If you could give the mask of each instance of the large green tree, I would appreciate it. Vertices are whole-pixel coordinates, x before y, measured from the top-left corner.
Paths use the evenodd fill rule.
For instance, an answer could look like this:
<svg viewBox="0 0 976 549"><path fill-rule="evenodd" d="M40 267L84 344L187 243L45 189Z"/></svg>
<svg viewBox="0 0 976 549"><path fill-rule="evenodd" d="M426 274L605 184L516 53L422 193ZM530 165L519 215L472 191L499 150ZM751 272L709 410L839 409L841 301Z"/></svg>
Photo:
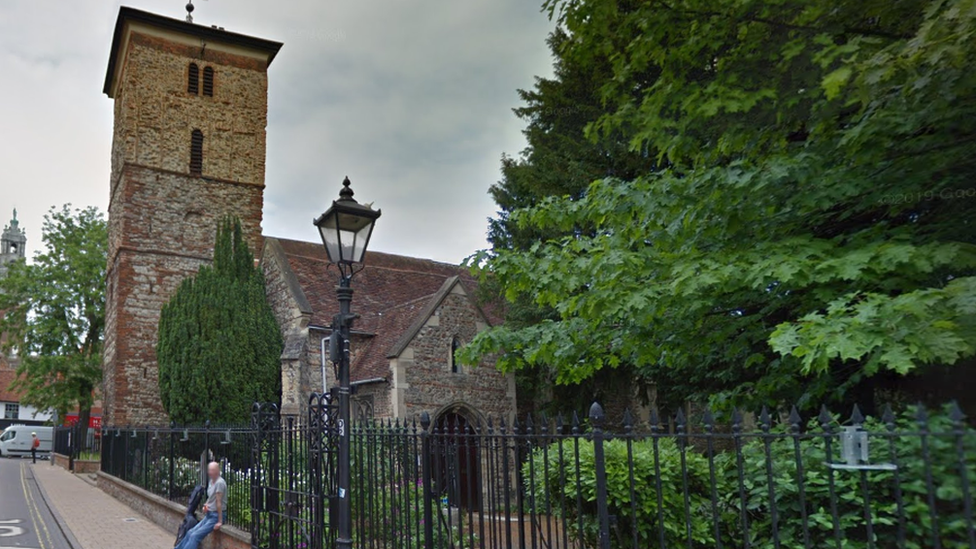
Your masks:
<svg viewBox="0 0 976 549"><path fill-rule="evenodd" d="M225 218L218 228L212 265L202 266L196 276L185 279L161 312L157 351L160 391L163 404L172 421L183 424L201 423L207 420L222 423L240 423L248 420L253 402L280 401L280 356L283 346L281 333L271 309L266 300L264 277L245 241L239 220Z"/></svg>
<svg viewBox="0 0 976 549"><path fill-rule="evenodd" d="M490 221L489 238L494 250L526 250L540 238L553 238L565 235L566 231L550 228L544 231L513 223L510 216L514 211L539 204L546 197L559 196L581 197L594 179L610 176L630 179L648 171L656 161L639 151L631 151L624 130L590 140L584 133L587 124L610 112L602 105L599 90L603 82L611 76L611 62L603 56L583 60L563 57L562 53L570 36L563 28L557 27L546 40L554 58L552 78L537 78L533 89L517 91L525 105L513 110L526 126L523 132L527 144L517 157L502 156L502 179L489 190L499 209L497 216ZM536 408L575 409L607 394L634 387L635 373L624 369L601 371L569 390L547 391L557 373L550 365L536 364L517 373L520 399ZM530 296L512 301L505 309L505 323L510 327L525 327L556 318L555 311L534 302ZM487 299L496 300L501 288L491 279L480 285Z"/></svg>
<svg viewBox="0 0 976 549"><path fill-rule="evenodd" d="M809 401L840 396L873 375L910 373L927 364L951 364L976 353L976 101L976 0L915 0L838 3L827 0L687 0L631 2L608 0L547 0L546 6L571 36L560 54L582 63L601 55L611 60L613 75L600 84L600 97L608 112L586 126L587 136L596 141L626 129L631 150L649 152L660 166L632 179L599 178L580 196L560 196L512 214L508 223L555 238L541 238L527 249L496 249L475 256L513 299L529 297L556 312L555 318L525 327L503 326L481 333L467 350L468 356L500 352L502 368L555 365L560 383L575 383L609 367L629 367L662 385L672 405L687 397L720 396L745 404L759 399Z"/></svg>
<svg viewBox="0 0 976 549"><path fill-rule="evenodd" d="M21 261L13 264L4 278L0 280L0 333L5 334L4 351L19 355L18 377L11 388L22 391L21 402L45 411L55 411L62 418L76 407L79 411L79 424L87 428L96 390L102 380L101 355L104 328L105 276L107 261L107 225L101 213L93 207L73 210L67 204L59 210L52 207L45 216L42 231L43 251L36 254L31 264Z"/></svg>

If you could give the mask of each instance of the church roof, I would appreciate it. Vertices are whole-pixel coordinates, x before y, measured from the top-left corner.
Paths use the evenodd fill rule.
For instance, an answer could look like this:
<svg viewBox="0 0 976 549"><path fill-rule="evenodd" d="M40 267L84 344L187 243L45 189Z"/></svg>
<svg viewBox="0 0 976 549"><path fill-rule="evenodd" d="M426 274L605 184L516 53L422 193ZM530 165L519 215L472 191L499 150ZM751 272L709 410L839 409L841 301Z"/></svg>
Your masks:
<svg viewBox="0 0 976 549"><path fill-rule="evenodd" d="M456 265L399 255L367 251L364 270L356 275L353 281L354 296L352 306L353 312L361 316L354 325L354 333L363 336L357 344L368 340L368 346L357 358L350 375L354 381L388 376L389 370L389 357L398 355L416 332L456 284L460 284L472 299L476 294L477 282L467 269ZM331 267L322 244L281 239L277 240L312 310L310 323L311 327L326 328L331 324L332 318L338 311L338 303L335 295L338 273ZM500 321L487 314L486 319L492 324Z"/></svg>

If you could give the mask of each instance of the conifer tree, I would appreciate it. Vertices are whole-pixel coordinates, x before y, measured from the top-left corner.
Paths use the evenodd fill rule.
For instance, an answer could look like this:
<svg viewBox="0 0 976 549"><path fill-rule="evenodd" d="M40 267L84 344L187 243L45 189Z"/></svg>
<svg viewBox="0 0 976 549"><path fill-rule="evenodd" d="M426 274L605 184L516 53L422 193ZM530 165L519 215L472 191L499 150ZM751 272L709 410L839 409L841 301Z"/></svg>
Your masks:
<svg viewBox="0 0 976 549"><path fill-rule="evenodd" d="M157 353L160 391L163 404L172 421L183 424L201 423L207 420L217 423L240 423L248 420L252 404L257 401L278 401L280 397L280 356L283 346L281 333L271 309L266 300L264 277L247 246L239 219L227 218L221 222L217 232L213 264L202 267L196 276L185 279L162 311L159 326Z"/></svg>

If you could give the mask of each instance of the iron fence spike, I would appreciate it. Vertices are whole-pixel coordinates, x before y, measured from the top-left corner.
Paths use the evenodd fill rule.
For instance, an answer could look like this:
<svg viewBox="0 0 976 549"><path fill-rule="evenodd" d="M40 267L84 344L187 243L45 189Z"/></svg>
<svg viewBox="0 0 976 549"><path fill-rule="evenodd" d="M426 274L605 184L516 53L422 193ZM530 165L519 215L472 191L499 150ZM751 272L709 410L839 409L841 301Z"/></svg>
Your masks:
<svg viewBox="0 0 976 549"><path fill-rule="evenodd" d="M602 406L597 402L593 402L589 410L588 416L591 422L597 427L601 427L605 419L605 414Z"/></svg>
<svg viewBox="0 0 976 549"><path fill-rule="evenodd" d="M865 419L858 405L855 402L850 420L853 425L863 425Z"/></svg>
<svg viewBox="0 0 976 549"><path fill-rule="evenodd" d="M710 407L707 407L703 415L703 424L708 432L712 431L714 426L715 420L714 416Z"/></svg>
<svg viewBox="0 0 976 549"><path fill-rule="evenodd" d="M633 426L633 418L629 409L626 409L623 415L622 424L625 430L628 431L632 430Z"/></svg>
<svg viewBox="0 0 976 549"><path fill-rule="evenodd" d="M889 430L893 430L895 426L896 417L890 405L891 404L886 404L882 416L882 420L883 422Z"/></svg>
<svg viewBox="0 0 976 549"><path fill-rule="evenodd" d="M923 403L919 402L916 406L916 411L915 418L918 424L924 426L928 423L929 416L927 411Z"/></svg>
<svg viewBox="0 0 976 549"><path fill-rule="evenodd" d="M826 406L822 404L821 410L818 416L819 423L823 426L827 426L833 423L833 418Z"/></svg>
<svg viewBox="0 0 976 549"><path fill-rule="evenodd" d="M678 427L682 427L686 424L686 420L683 409L680 406L675 417L675 421Z"/></svg>
<svg viewBox="0 0 976 549"><path fill-rule="evenodd" d="M795 405L792 405L788 420L791 426L794 431L798 431L801 427L802 419Z"/></svg>
<svg viewBox="0 0 976 549"><path fill-rule="evenodd" d="M949 406L949 418L953 423L958 424L962 423L965 420L966 416L959 406L957 400L952 400Z"/></svg>

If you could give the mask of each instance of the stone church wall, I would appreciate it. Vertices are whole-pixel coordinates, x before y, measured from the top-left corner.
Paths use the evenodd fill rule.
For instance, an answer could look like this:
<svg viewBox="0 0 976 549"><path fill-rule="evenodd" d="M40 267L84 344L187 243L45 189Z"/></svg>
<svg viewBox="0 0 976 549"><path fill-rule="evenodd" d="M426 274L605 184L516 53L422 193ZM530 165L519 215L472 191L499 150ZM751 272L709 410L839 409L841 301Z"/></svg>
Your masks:
<svg viewBox="0 0 976 549"><path fill-rule="evenodd" d="M485 327L483 318L457 285L453 292L444 300L397 361L397 378L405 380L407 387L397 387L401 416L409 420L426 411L434 418L438 412L459 404L485 417L512 419L516 411L514 376L499 373L491 363L483 363L476 366L461 366L458 373L452 373L451 339L456 336L462 344L470 341L479 330Z"/></svg>
<svg viewBox="0 0 976 549"><path fill-rule="evenodd" d="M121 241L110 258L107 292L106 337L104 348L104 403L107 424L159 424L168 422L160 401L155 350L160 311L184 278L190 276L211 259L217 224L223 215L233 213L241 217L251 241L259 231L263 189L250 185L232 185L130 165L122 173L123 183L113 201L112 223L116 225L115 237Z"/></svg>

